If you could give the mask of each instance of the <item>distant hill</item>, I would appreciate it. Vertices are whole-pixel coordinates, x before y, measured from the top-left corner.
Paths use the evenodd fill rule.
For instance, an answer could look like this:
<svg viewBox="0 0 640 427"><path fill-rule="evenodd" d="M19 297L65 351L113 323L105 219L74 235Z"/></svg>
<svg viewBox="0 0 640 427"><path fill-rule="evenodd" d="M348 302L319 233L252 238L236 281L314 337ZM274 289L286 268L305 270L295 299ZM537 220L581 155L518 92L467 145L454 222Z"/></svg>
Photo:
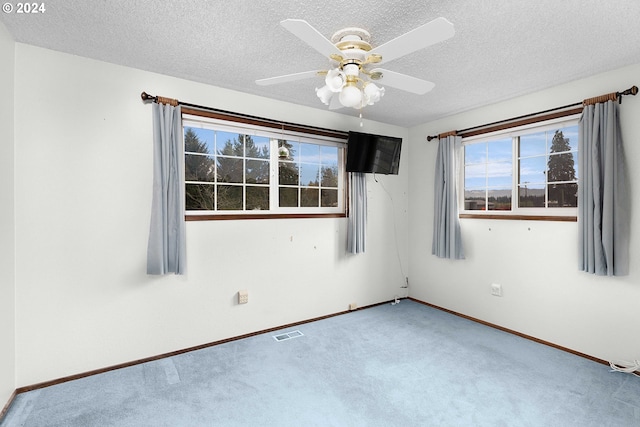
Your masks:
<svg viewBox="0 0 640 427"><path fill-rule="evenodd" d="M484 199L485 195L485 190L472 190L470 191L465 191L465 200L480 200ZM522 188L521 191L528 196L545 196L545 189ZM507 190L490 190L490 198L507 197L511 197L511 189Z"/></svg>

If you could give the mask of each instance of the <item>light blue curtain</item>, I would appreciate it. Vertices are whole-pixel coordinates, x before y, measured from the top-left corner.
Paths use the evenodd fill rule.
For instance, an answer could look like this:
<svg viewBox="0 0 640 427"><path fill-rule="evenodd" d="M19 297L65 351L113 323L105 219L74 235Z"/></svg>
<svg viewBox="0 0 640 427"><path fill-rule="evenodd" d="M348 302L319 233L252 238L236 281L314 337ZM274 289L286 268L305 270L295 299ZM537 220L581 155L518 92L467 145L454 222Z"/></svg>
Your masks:
<svg viewBox="0 0 640 427"><path fill-rule="evenodd" d="M183 168L184 154L180 106L173 106L166 104L153 103L153 150L154 156L153 189L151 219L147 256L147 274L156 275L163 275L171 273L184 274L185 270L186 247L185 243L184 196Z"/></svg>
<svg viewBox="0 0 640 427"><path fill-rule="evenodd" d="M350 187L349 206L348 228L347 233L347 252L355 254L365 252L367 212L367 193L366 174L358 172L352 172L349 176Z"/></svg>
<svg viewBox="0 0 640 427"><path fill-rule="evenodd" d="M579 125L579 140L578 155L579 159L578 206L579 248L579 270L594 274L610 276L627 275L629 266L630 205L618 112L618 103L614 101L589 105L584 108Z"/></svg>
<svg viewBox="0 0 640 427"><path fill-rule="evenodd" d="M457 259L464 259L464 253L458 216L457 195L457 172L459 155L462 145L460 136L447 136L439 140L435 169L433 238L432 243L432 254L440 258Z"/></svg>

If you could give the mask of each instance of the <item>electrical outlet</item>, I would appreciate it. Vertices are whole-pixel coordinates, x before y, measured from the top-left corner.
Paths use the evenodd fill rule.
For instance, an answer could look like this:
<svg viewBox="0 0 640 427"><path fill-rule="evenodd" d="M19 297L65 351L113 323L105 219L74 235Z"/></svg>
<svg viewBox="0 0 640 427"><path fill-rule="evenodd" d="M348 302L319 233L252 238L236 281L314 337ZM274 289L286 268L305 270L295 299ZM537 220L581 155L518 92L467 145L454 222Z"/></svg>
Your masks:
<svg viewBox="0 0 640 427"><path fill-rule="evenodd" d="M495 284L495 283L491 285L491 293L492 295L501 297L502 295L502 286L499 284Z"/></svg>
<svg viewBox="0 0 640 427"><path fill-rule="evenodd" d="M242 290L238 292L238 304L244 304L248 303L248 291L246 290Z"/></svg>

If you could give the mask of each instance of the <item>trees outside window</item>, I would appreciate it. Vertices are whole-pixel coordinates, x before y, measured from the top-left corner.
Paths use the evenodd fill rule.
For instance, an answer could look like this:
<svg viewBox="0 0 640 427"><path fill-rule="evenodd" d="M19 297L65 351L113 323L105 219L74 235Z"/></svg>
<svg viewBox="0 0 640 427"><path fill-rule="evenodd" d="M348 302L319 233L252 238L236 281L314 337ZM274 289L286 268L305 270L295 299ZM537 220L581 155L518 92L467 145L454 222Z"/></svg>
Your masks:
<svg viewBox="0 0 640 427"><path fill-rule="evenodd" d="M299 137L295 140L276 135L269 131L240 129L235 130L230 126L203 126L202 122L184 121L185 170L186 213L240 214L255 213L344 213L344 182L345 178L344 163L345 142L341 141L316 141Z"/></svg>
<svg viewBox="0 0 640 427"><path fill-rule="evenodd" d="M556 130L552 140L548 164L548 196L549 204L560 207L577 207L577 190L578 190L574 156L569 138L565 137L562 130Z"/></svg>
<svg viewBox="0 0 640 427"><path fill-rule="evenodd" d="M531 215L564 214L574 215L577 204L577 162L578 128L576 120L568 120L557 125L541 124L540 126L519 131L508 130L509 135L498 135L464 142L464 176L463 183L464 211L492 211L503 214Z"/></svg>

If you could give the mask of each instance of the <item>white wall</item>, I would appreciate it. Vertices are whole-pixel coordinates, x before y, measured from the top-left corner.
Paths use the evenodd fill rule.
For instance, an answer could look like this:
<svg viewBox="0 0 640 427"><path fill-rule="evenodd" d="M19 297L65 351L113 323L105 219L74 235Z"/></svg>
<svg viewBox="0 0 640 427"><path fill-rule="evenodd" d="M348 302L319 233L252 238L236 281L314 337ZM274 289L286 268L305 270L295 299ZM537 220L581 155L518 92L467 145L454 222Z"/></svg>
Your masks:
<svg viewBox="0 0 640 427"><path fill-rule="evenodd" d="M13 93L15 44L4 25L0 22L0 63L4 64L0 68L0 222L0 398L0 411L15 389L15 314L14 310L15 264L14 248L15 242L14 189L14 149L13 144L14 134Z"/></svg>
<svg viewBox="0 0 640 427"><path fill-rule="evenodd" d="M361 129L357 119L262 98L16 43L15 71L16 319L17 386L22 386L345 310L352 301L362 306L389 300L399 293L402 280L397 261L401 258L407 271L407 155L403 159L400 176L369 178L369 237L367 254L355 256L345 255L346 219L319 219L187 222L187 276L146 277L145 270L152 179L151 106L140 102L141 91L237 112L334 129L351 129L407 137L409 130L369 121ZM249 290L249 305L235 305L235 293L242 288ZM393 198L393 206L383 186Z"/></svg>
<svg viewBox="0 0 640 427"><path fill-rule="evenodd" d="M629 168L632 208L630 276L611 278L596 277L577 271L577 223L467 219L460 220L467 259L463 261L440 260L431 255L433 190L433 168L437 147L437 142L427 142L425 136L456 129L461 129L581 101L586 98L625 89L640 84L640 64L557 87L413 128L410 132L411 154L409 164L410 221L409 253L411 296L437 305L603 359L632 360L640 358L640 342L637 338L637 327L640 323L640 269L635 261L640 254L640 185L640 171L635 165L640 156L640 97L625 97L621 109L622 131ZM504 295L501 299L490 295L490 283L502 283Z"/></svg>

